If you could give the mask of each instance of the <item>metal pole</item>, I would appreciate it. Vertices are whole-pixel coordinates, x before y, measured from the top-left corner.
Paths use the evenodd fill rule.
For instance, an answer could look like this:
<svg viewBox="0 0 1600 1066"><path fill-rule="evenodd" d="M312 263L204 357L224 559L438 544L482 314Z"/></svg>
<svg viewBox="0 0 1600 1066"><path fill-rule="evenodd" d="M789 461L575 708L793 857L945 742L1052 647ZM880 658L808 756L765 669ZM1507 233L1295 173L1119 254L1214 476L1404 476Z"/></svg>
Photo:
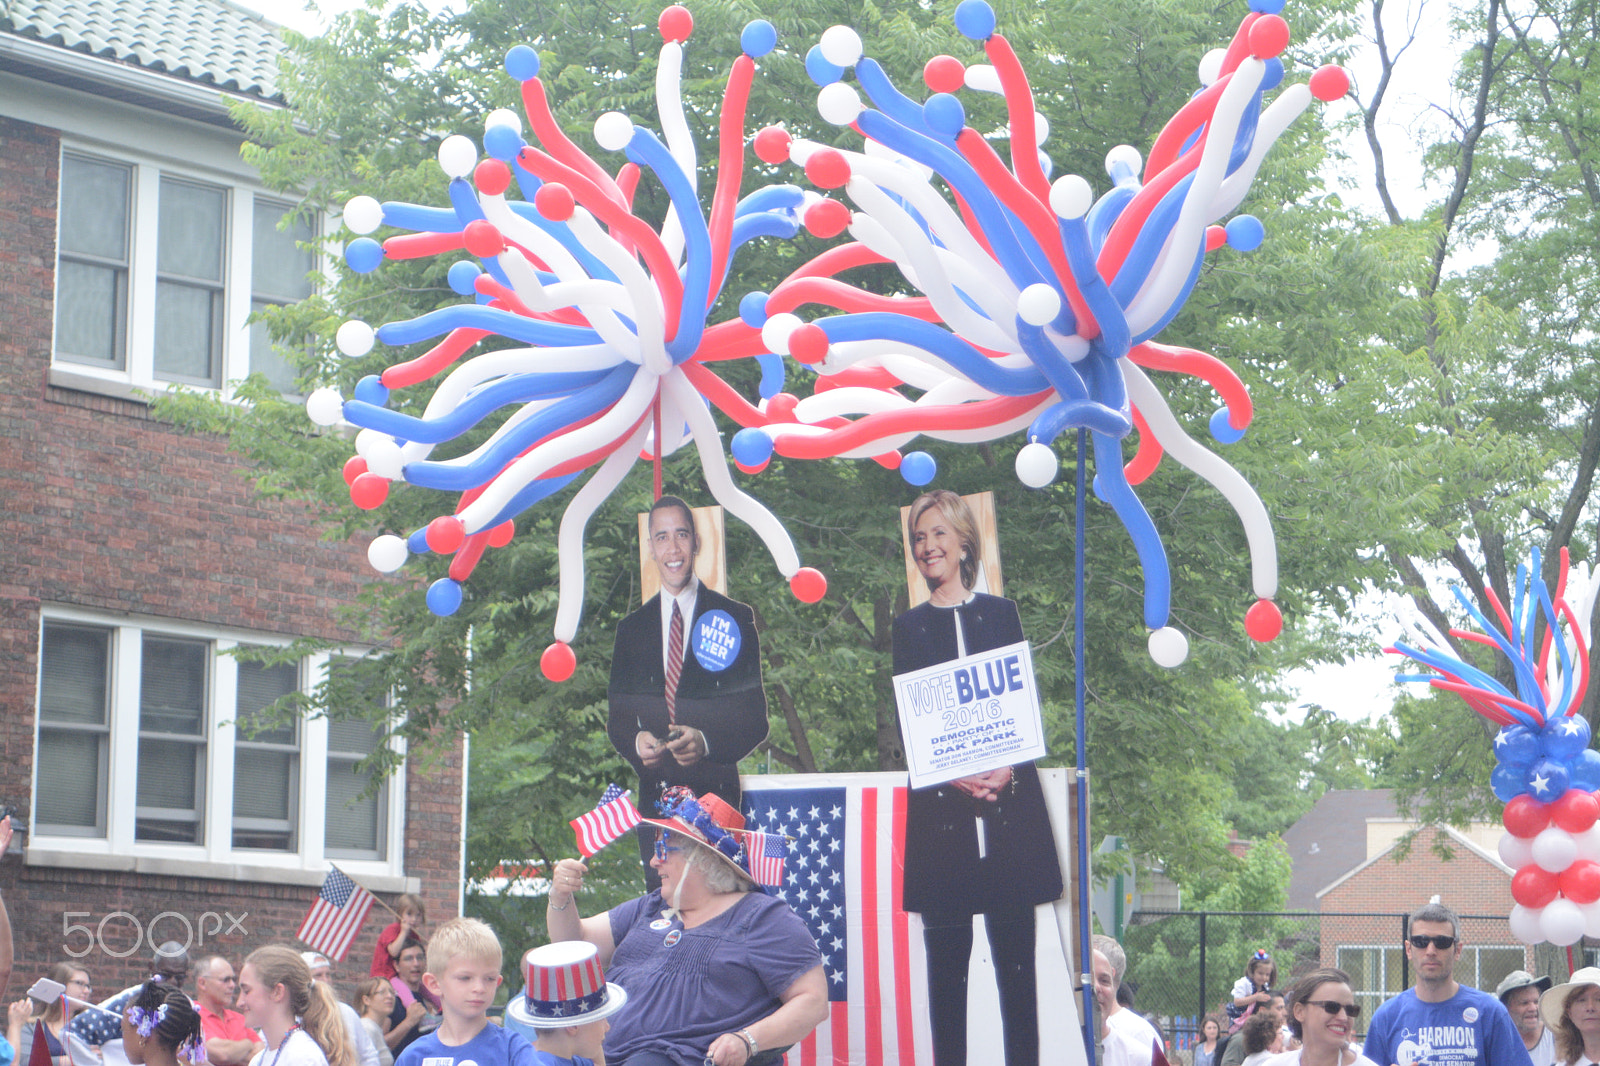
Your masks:
<svg viewBox="0 0 1600 1066"><path fill-rule="evenodd" d="M1075 599L1074 608L1075 702L1076 718L1076 777L1079 897L1079 938L1082 975L1092 975L1092 960L1090 942L1090 891L1086 749L1085 612L1084 606L1085 592L1086 461L1087 429L1079 428L1077 438L1074 562ZM1083 988L1083 1034L1087 1062L1095 1063L1094 992L1092 980L1085 980Z"/></svg>
<svg viewBox="0 0 1600 1066"><path fill-rule="evenodd" d="M1200 1027L1203 1031L1203 1019L1207 1012L1206 970L1207 915L1203 910L1199 916L1199 1005L1198 1016L1201 1020Z"/></svg>

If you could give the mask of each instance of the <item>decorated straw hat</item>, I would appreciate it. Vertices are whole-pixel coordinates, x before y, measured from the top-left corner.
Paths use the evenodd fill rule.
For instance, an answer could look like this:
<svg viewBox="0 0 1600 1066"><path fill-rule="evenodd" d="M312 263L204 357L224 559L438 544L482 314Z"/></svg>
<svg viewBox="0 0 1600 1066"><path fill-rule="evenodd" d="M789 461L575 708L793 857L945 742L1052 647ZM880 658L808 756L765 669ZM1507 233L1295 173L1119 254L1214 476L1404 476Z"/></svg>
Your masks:
<svg viewBox="0 0 1600 1066"><path fill-rule="evenodd" d="M642 819L642 822L679 834L709 850L750 884L757 883L750 870L748 852L745 846L745 818L740 812L713 793L705 793L697 798L689 788L680 786L666 790L657 805L662 817L655 819Z"/></svg>
<svg viewBox="0 0 1600 1066"><path fill-rule="evenodd" d="M1569 981L1551 988L1540 997L1540 1015L1546 1026L1553 1030L1559 1029L1571 993L1581 990L1589 986L1600 986L1600 967L1582 967L1573 973Z"/></svg>
<svg viewBox="0 0 1600 1066"><path fill-rule="evenodd" d="M596 946L584 941L565 941L542 946L529 953L525 959L526 987L524 994L511 1000L507 1007L507 1019L513 1028L537 1030L581 1025L601 1020L619 1011L627 1002L627 993L621 986L606 982Z"/></svg>

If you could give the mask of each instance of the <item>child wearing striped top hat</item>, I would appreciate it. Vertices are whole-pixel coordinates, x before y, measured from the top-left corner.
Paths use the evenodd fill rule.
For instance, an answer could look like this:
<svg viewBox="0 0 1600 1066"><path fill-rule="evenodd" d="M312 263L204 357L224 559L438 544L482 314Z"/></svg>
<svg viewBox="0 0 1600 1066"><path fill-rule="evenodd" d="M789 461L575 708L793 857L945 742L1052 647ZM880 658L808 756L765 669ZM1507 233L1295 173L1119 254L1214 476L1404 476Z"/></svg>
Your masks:
<svg viewBox="0 0 1600 1066"><path fill-rule="evenodd" d="M624 988L606 982L596 946L582 940L550 944L530 951L524 958L527 983L524 995L512 999L507 1008L507 1028L522 1030L532 1038L538 1066L592 1066L595 1061L603 1061L602 1043L611 1023L606 1020L628 1002Z"/></svg>

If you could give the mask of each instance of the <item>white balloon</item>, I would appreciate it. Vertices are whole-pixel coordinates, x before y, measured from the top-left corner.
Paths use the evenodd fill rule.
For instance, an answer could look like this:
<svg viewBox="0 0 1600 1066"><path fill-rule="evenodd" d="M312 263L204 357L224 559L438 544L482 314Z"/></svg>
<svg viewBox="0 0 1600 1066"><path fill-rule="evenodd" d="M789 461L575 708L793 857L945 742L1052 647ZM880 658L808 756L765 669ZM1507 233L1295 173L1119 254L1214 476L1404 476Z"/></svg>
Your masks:
<svg viewBox="0 0 1600 1066"><path fill-rule="evenodd" d="M400 446L392 437L383 437L372 442L365 453L368 470L392 481L403 479L404 460Z"/></svg>
<svg viewBox="0 0 1600 1066"><path fill-rule="evenodd" d="M843 82L834 82L822 88L819 92L817 100L818 113L826 122L838 126L847 126L856 121L862 110L860 96L852 86Z"/></svg>
<svg viewBox="0 0 1600 1066"><path fill-rule="evenodd" d="M964 83L966 87L978 91L1002 94L1003 90L998 73L994 66L990 64L971 64L966 68Z"/></svg>
<svg viewBox="0 0 1600 1066"><path fill-rule="evenodd" d="M862 41L858 33L848 26L836 25L823 32L819 40L819 49L823 58L835 66L848 68L855 65L861 57L863 49Z"/></svg>
<svg viewBox="0 0 1600 1066"><path fill-rule="evenodd" d="M1114 147L1106 154L1105 165L1108 175L1116 182L1120 174L1136 176L1142 167L1142 154L1133 146L1124 144Z"/></svg>
<svg viewBox="0 0 1600 1066"><path fill-rule="evenodd" d="M336 332L335 341L337 347L342 354L351 358L360 358L371 352L375 342L375 331L368 323L358 320L349 320L341 325Z"/></svg>
<svg viewBox="0 0 1600 1066"><path fill-rule="evenodd" d="M1543 942L1545 938L1542 928L1542 915L1544 908L1532 908L1519 904L1514 904L1508 919L1509 929L1518 941L1528 944L1537 944Z"/></svg>
<svg viewBox="0 0 1600 1066"><path fill-rule="evenodd" d="M1597 823L1589 829L1574 836L1578 850L1578 857L1595 861L1600 861L1600 823Z"/></svg>
<svg viewBox="0 0 1600 1066"><path fill-rule="evenodd" d="M1545 907L1539 923L1544 937L1558 946L1568 946L1583 938L1586 918L1576 903L1570 900L1558 897Z"/></svg>
<svg viewBox="0 0 1600 1066"><path fill-rule="evenodd" d="M1502 861L1513 870L1518 870L1532 862L1532 843L1531 839L1518 837L1506 831L1499 840L1497 850Z"/></svg>
<svg viewBox="0 0 1600 1066"><path fill-rule="evenodd" d="M343 398L337 389L330 387L323 387L315 390L307 397L306 404L307 415L313 424L320 426L333 426L342 419Z"/></svg>
<svg viewBox="0 0 1600 1066"><path fill-rule="evenodd" d="M343 220L346 226L355 233L363 235L372 233L382 223L382 205L374 198L367 195L358 195L347 201L343 213Z"/></svg>
<svg viewBox="0 0 1600 1066"><path fill-rule="evenodd" d="M603 150L616 152L624 150L633 137L634 124L628 116L620 112L613 111L602 114L594 123L594 135L596 142Z"/></svg>
<svg viewBox="0 0 1600 1066"><path fill-rule="evenodd" d="M1219 48L1208 51L1202 58L1199 64L1198 71L1199 79L1202 85L1209 86L1216 82L1221 74L1221 68L1227 52Z"/></svg>
<svg viewBox="0 0 1600 1066"><path fill-rule="evenodd" d="M355 452L363 458L368 458L369 454L378 443L386 440L392 442L392 437L370 428L363 428L356 434L353 444Z"/></svg>
<svg viewBox="0 0 1600 1066"><path fill-rule="evenodd" d="M1061 300L1059 295L1051 285L1040 282L1028 286L1018 295L1017 306L1018 316L1026 323L1036 326L1043 326L1054 320L1061 310Z"/></svg>
<svg viewBox="0 0 1600 1066"><path fill-rule="evenodd" d="M1168 626L1154 630L1150 633L1147 644L1152 660L1159 665L1170 669L1179 666L1186 660L1188 653L1188 643L1186 637L1174 627Z"/></svg>
<svg viewBox="0 0 1600 1066"><path fill-rule="evenodd" d="M1572 834L1556 826L1550 826L1534 837L1531 846L1532 859L1542 868L1553 873L1560 873L1569 867L1577 858L1577 844Z"/></svg>
<svg viewBox="0 0 1600 1066"><path fill-rule="evenodd" d="M485 130L500 126L508 126L520 133L523 128L521 117L512 109L500 108L490 112L485 119Z"/></svg>
<svg viewBox="0 0 1600 1066"><path fill-rule="evenodd" d="M452 135L441 143L438 150L438 162L446 174L452 178L464 178L471 172L477 160L477 150L470 138L460 135Z"/></svg>
<svg viewBox="0 0 1600 1066"><path fill-rule="evenodd" d="M405 562L410 555L406 540L391 534L384 534L374 539L369 545L367 554L370 565L376 570L383 573L392 573L398 570Z"/></svg>
<svg viewBox="0 0 1600 1066"><path fill-rule="evenodd" d="M1600 900L1592 903L1579 905L1579 909L1583 913L1585 926L1585 935L1600 937Z"/></svg>
<svg viewBox="0 0 1600 1066"><path fill-rule="evenodd" d="M1093 191L1088 181L1079 175L1069 174L1057 179L1051 186L1049 198L1050 205L1059 218L1072 219L1084 217L1093 205Z"/></svg>
<svg viewBox="0 0 1600 1066"><path fill-rule="evenodd" d="M1056 476L1059 466L1058 458L1049 446L1037 441L1026 445L1018 452L1015 462L1016 473L1021 482L1031 488L1041 488L1051 483Z"/></svg>
<svg viewBox="0 0 1600 1066"><path fill-rule="evenodd" d="M1034 115L1036 148L1042 146L1048 138L1050 130L1049 121L1043 113L1035 111Z"/></svg>
<svg viewBox="0 0 1600 1066"><path fill-rule="evenodd" d="M780 312L769 317L762 327L761 334L763 342L771 353L788 356L790 335L804 323L799 317L789 312Z"/></svg>

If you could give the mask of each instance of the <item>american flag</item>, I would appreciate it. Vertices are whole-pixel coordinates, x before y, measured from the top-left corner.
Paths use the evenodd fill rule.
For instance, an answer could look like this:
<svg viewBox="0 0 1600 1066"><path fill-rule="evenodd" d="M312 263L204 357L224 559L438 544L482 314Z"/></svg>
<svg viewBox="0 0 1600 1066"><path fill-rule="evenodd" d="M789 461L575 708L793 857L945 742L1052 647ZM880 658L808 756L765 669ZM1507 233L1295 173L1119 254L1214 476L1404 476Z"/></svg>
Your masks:
<svg viewBox="0 0 1600 1066"><path fill-rule="evenodd" d="M641 822L641 817L629 799L630 793L614 783L608 786L595 809L570 822L575 831L580 854L586 858L627 833Z"/></svg>
<svg viewBox="0 0 1600 1066"><path fill-rule="evenodd" d="M791 904L819 944L829 991L830 1017L788 1054L790 1062L799 1066L906 1066L932 1062L926 1035L915 1032L927 1009L920 937L909 936L909 917L899 906L906 788L888 785L891 775L834 775L835 787L782 787L787 781L804 782L808 777L747 779L744 800L749 828L792 840L781 887L769 890Z"/></svg>
<svg viewBox="0 0 1600 1066"><path fill-rule="evenodd" d="M758 884L769 887L777 887L783 884L785 861L788 850L788 840L783 836L756 831L748 833L745 842L750 861L751 873Z"/></svg>
<svg viewBox="0 0 1600 1066"><path fill-rule="evenodd" d="M333 962L342 961L376 899L373 895L355 882L336 867L331 866L316 900L307 913L297 934L297 938L315 950L327 955Z"/></svg>

